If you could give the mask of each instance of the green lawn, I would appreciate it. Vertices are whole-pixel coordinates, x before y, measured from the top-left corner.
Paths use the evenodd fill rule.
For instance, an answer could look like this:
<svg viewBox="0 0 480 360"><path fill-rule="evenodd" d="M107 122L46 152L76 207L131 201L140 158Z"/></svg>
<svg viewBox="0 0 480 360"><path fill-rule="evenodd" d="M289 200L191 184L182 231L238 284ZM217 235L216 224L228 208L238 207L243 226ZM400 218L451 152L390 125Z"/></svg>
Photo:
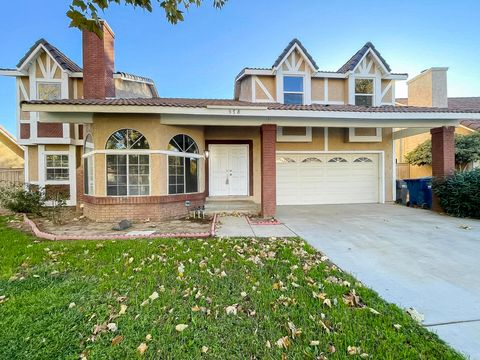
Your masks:
<svg viewBox="0 0 480 360"><path fill-rule="evenodd" d="M79 359L83 353L87 359L123 359L140 357L139 346L145 344L144 358L169 359L203 358L208 359L332 359L355 358L414 359L458 359L462 358L432 334L417 324L395 306L387 303L348 275L340 272L300 239L222 239L109 241L44 242L7 227L5 217L0 219L0 300L0 331L0 358L5 359ZM182 332L175 330L178 324L189 325ZM354 289L360 299L351 296ZM350 303L345 303L344 295Z"/></svg>

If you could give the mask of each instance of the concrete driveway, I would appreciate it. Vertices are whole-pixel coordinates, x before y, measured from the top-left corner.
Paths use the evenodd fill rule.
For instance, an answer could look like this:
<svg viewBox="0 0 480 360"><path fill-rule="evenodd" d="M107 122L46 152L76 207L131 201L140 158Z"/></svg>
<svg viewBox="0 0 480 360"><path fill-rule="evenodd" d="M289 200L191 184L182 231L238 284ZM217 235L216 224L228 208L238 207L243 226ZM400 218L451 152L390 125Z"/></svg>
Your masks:
<svg viewBox="0 0 480 360"><path fill-rule="evenodd" d="M459 219L441 215L425 210L407 208L398 205L363 204L357 205L278 206L277 217L297 234L326 255L336 264L376 291L385 299L403 308L413 307L426 316L424 324L452 346L474 359L480 359L480 221Z"/></svg>

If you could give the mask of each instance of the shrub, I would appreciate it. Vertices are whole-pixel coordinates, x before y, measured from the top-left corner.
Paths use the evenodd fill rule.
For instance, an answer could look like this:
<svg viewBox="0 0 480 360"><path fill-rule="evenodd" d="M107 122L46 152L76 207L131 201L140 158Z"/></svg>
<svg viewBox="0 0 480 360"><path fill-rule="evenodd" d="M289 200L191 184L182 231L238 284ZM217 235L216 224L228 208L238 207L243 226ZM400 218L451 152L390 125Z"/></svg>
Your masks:
<svg viewBox="0 0 480 360"><path fill-rule="evenodd" d="M452 176L443 178L443 179L434 181L433 186L433 192L439 197L440 204L446 213L460 217L469 217L480 218L480 168L463 172L457 172Z"/></svg>
<svg viewBox="0 0 480 360"><path fill-rule="evenodd" d="M459 170L466 170L469 164L480 160L480 133L474 133L470 135L463 135L455 134L455 164ZM431 165L432 161L431 144L431 140L427 140L419 145L405 156L405 157L409 164L418 166Z"/></svg>
<svg viewBox="0 0 480 360"><path fill-rule="evenodd" d="M19 185L5 185L0 188L0 205L11 211L19 213L30 213L40 215L45 202L45 199L42 191L32 189Z"/></svg>

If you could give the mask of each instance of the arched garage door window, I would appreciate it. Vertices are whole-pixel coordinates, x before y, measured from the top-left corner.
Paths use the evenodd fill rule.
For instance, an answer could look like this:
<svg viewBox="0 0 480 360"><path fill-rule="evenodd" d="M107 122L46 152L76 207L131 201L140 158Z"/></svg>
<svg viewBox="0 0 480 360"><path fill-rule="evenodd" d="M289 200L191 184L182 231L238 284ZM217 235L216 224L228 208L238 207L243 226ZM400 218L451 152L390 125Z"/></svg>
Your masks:
<svg viewBox="0 0 480 360"><path fill-rule="evenodd" d="M191 137L183 134L179 134L172 138L168 146L168 151L179 153L179 155L168 155L168 188L169 194L178 194L198 192L198 158L189 157L189 154L198 154L199 150L197 145Z"/></svg>
<svg viewBox="0 0 480 360"><path fill-rule="evenodd" d="M150 155L142 153L142 150L147 150L150 148L147 140L144 135L137 131L132 129L121 129L112 134L107 141L106 150L114 150L116 154L106 154L107 192L107 196L130 196L149 195L150 191Z"/></svg>

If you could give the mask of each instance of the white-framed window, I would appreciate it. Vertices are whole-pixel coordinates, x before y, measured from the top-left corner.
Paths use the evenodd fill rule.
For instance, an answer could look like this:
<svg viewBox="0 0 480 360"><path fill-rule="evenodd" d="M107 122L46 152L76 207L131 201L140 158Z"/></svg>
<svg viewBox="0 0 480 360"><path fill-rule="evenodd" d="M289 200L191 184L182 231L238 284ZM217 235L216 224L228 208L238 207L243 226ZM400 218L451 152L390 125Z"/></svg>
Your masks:
<svg viewBox="0 0 480 360"><path fill-rule="evenodd" d="M279 126L277 129L277 142L312 142L312 127L283 127Z"/></svg>
<svg viewBox="0 0 480 360"><path fill-rule="evenodd" d="M172 138L168 146L168 151L183 153L182 156L168 156L168 194L176 194L193 193L198 192L198 184L199 162L198 158L189 157L188 154L198 154L199 150L197 144L190 136L183 134L179 134Z"/></svg>
<svg viewBox="0 0 480 360"><path fill-rule="evenodd" d="M355 105L362 106L374 106L374 78L355 78Z"/></svg>
<svg viewBox="0 0 480 360"><path fill-rule="evenodd" d="M94 195L94 159L92 154L94 149L92 135L88 134L85 139L83 152L85 156L84 159L84 194L89 195Z"/></svg>
<svg viewBox="0 0 480 360"><path fill-rule="evenodd" d="M382 142L382 128L349 128L348 136L349 142Z"/></svg>
<svg viewBox="0 0 480 360"><path fill-rule="evenodd" d="M41 81L37 82L37 99L40 100L56 100L61 99L61 83L59 82L39 82Z"/></svg>
<svg viewBox="0 0 480 360"><path fill-rule="evenodd" d="M284 104L291 105L303 105L304 103L305 92L304 87L304 76L284 75L283 78L283 94Z"/></svg>
<svg viewBox="0 0 480 360"><path fill-rule="evenodd" d="M69 181L69 154L45 154L46 173L45 177L47 181Z"/></svg>
<svg viewBox="0 0 480 360"><path fill-rule="evenodd" d="M107 141L106 149L111 150L124 150L129 153L123 154L106 154L107 196L142 196L150 194L150 155L141 153L135 154L135 150L145 150L149 149L149 144L144 135L137 131L132 129L121 129L112 134Z"/></svg>

